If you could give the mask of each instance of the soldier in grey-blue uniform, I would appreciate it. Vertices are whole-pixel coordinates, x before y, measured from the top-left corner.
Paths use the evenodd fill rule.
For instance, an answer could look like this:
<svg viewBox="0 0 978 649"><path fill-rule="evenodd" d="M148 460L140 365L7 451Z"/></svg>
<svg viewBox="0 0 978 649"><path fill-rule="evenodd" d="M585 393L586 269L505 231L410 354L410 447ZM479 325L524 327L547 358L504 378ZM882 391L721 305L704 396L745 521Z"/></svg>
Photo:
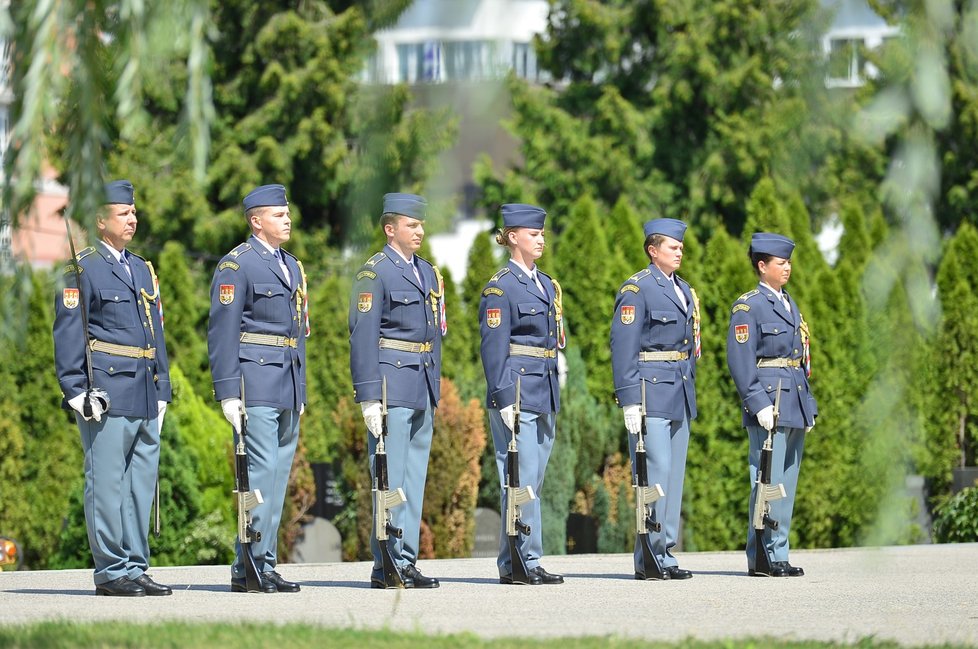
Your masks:
<svg viewBox="0 0 978 649"><path fill-rule="evenodd" d="M137 226L133 187L129 181L121 180L105 184L105 202L96 219L100 241L80 251L64 273L64 285L55 302L56 314L53 328L56 369L66 408L73 408L81 436L85 462L84 508L89 541L95 564L96 595L121 596L171 595L171 589L152 580L146 573L151 555L148 540L150 513L158 471L161 426L171 394L167 357L158 302L158 285L151 263L127 250ZM106 391L109 411L103 411L104 400L93 400L90 414L84 413L85 390L92 386ZM93 385L89 386L85 344L90 348ZM88 331L83 330L82 308L87 311Z"/></svg>
<svg viewBox="0 0 978 649"><path fill-rule="evenodd" d="M299 424L306 402L306 277L300 261L280 247L291 237L291 216L284 186L276 184L259 186L243 198L243 207L252 235L222 258L213 276L208 334L208 349L215 396L235 432L235 444L240 430L240 379L244 376L248 427L246 445L251 489L261 491L263 502L252 510L254 528L261 533L261 540L251 545L255 563L262 575L261 592L298 592L299 584L288 581L276 571L278 531L299 432ZM231 591L247 592L240 543L236 543L236 558L232 566Z"/></svg>
<svg viewBox="0 0 978 649"><path fill-rule="evenodd" d="M759 279L758 287L739 297L733 304L727 341L727 363L743 404L743 424L748 430L751 490L747 545L748 575L768 576L754 570L755 544L753 521L757 473L763 444L773 425L775 395L779 380L781 384L780 410L777 427L773 436L772 484L783 483L787 497L771 502L770 518L779 522L778 529L765 531L767 549L772 565L772 576L803 576L804 570L788 562L790 525L806 433L814 426L817 413L817 404L809 389L808 368L809 330L796 304L783 288L790 276L793 241L781 235L770 233L754 233L752 237L749 252L752 266Z"/></svg>
<svg viewBox="0 0 978 649"><path fill-rule="evenodd" d="M647 435L645 440L649 482L660 484L666 494L653 505L656 520L661 524L661 532L649 532L652 549L667 579L685 579L693 575L680 567L671 552L678 538L690 423L696 416L695 372L699 349L699 304L694 289L676 274L682 260L686 224L675 219L661 218L644 223L645 250L651 264L633 275L619 288L611 330L611 348L616 400L623 409L625 426L629 433L629 448L633 466L638 433L641 426L641 388L645 385ZM635 548L635 577L645 580L648 567L643 565L640 547Z"/></svg>
<svg viewBox="0 0 978 649"><path fill-rule="evenodd" d="M507 449L514 429L517 378L520 383L520 431L518 438L520 487L531 486L537 497L521 506L521 520L530 526L529 537L519 536L518 547L523 554L532 585L563 583L563 576L547 572L540 564L543 552L541 507L539 499L549 458L554 444L556 415L560 405L556 350L563 345L561 290L559 284L535 266L544 249L544 227L546 212L539 207L523 204L504 204L501 208L503 228L496 236L497 243L508 248L511 258L506 266L494 274L483 291L480 306L481 356L487 383L487 405L501 490L501 511L506 511L506 479ZM497 562L501 583L513 584L512 558L504 525L500 535L500 547Z"/></svg>
<svg viewBox="0 0 978 649"><path fill-rule="evenodd" d="M381 224L389 242L382 250L367 260L356 275L349 309L350 361L355 401L360 404L367 429L371 475L373 471L377 440L381 434L382 382L387 382L388 430L386 446L390 489L403 488L407 503L390 510L392 524L403 530L402 538L389 538L390 549L406 588L438 588L438 579L423 575L417 567L422 507L433 428L433 416L440 397L441 339L444 329L442 302L443 285L436 267L416 254L422 243L427 204L424 198L415 194L389 193L384 196ZM371 582L373 588L385 588L381 552L376 536L372 533L371 544L374 560Z"/></svg>

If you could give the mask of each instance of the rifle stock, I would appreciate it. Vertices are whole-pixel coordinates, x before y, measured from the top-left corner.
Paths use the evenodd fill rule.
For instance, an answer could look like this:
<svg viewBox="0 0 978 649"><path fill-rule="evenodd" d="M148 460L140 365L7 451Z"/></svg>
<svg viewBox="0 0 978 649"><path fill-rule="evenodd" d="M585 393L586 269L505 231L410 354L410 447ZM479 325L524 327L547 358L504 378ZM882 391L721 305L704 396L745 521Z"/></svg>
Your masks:
<svg viewBox="0 0 978 649"><path fill-rule="evenodd" d="M754 573L770 576L774 567L764 541L765 528L778 529L779 523L770 516L770 503L785 497L786 492L782 483L771 484L771 469L773 450L772 438L778 424L782 382L779 378L775 397L773 423L762 446L760 462L755 484L756 489L752 525L754 529Z"/></svg>
<svg viewBox="0 0 978 649"><path fill-rule="evenodd" d="M264 502L260 490L251 490L246 447L245 440L247 436L247 420L244 378L242 374L240 387L241 401L241 426L235 450L235 493L237 501L238 527L238 538L245 570L246 588L248 592L261 592L261 575L255 562L251 547L252 543L260 541L262 534L253 527L252 510Z"/></svg>
<svg viewBox="0 0 978 649"><path fill-rule="evenodd" d="M408 502L402 488L390 490L385 443L388 432L388 418L386 376L382 382L382 407L381 416L382 426L374 457L374 480L372 490L374 502L374 519L375 536L380 546L385 586L389 588L404 588L404 581L390 548L390 537L401 538L403 531L391 522L390 509Z"/></svg>
<svg viewBox="0 0 978 649"><path fill-rule="evenodd" d="M653 551L649 532L661 532L661 524L656 521L653 504L665 495L660 484L649 485L644 439L647 433L645 380L641 379L641 423L635 450L635 480L633 487L635 494L635 514L636 546L640 551L643 559L642 570L635 573L647 580L659 580L667 578Z"/></svg>
<svg viewBox="0 0 978 649"><path fill-rule="evenodd" d="M512 584L529 584L531 580L525 557L519 546L520 535L528 536L532 529L521 520L521 506L534 500L536 496L531 486L521 487L519 475L519 455L517 440L520 430L520 378L517 376L516 395L514 410L515 418L510 441L507 448L506 503L506 530L512 566Z"/></svg>

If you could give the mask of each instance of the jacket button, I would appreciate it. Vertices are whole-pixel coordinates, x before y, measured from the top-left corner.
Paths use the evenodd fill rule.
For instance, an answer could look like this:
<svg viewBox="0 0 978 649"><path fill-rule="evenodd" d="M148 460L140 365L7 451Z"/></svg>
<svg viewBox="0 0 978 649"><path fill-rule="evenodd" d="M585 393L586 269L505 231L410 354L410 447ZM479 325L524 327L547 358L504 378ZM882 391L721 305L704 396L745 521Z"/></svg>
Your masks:
<svg viewBox="0 0 978 649"><path fill-rule="evenodd" d="M261 357L259 362L261 363L264 363L264 359L262 358Z"/></svg>
<svg viewBox="0 0 978 649"><path fill-rule="evenodd" d="M554 334L553 330L552 332L551 330L549 333L550 336L553 336Z"/></svg>
<svg viewBox="0 0 978 649"><path fill-rule="evenodd" d="M432 322L430 321L427 322L428 326L431 326L432 324Z"/></svg>
<svg viewBox="0 0 978 649"><path fill-rule="evenodd" d="M667 319L664 315L661 320L666 323Z"/></svg>
<svg viewBox="0 0 978 649"><path fill-rule="evenodd" d="M795 349L794 348L793 353L797 354L798 352L799 354L798 350L799 349Z"/></svg>
<svg viewBox="0 0 978 649"><path fill-rule="evenodd" d="M400 366L401 365L401 361L398 360L396 363L397 366Z"/></svg>
<svg viewBox="0 0 978 649"><path fill-rule="evenodd" d="M777 334L778 332L779 334L779 330L776 327L773 331L773 333Z"/></svg>
<svg viewBox="0 0 978 649"><path fill-rule="evenodd" d="M657 382L657 378L653 377L652 382L655 383Z"/></svg>
<svg viewBox="0 0 978 649"><path fill-rule="evenodd" d="M687 380L687 376L684 375L683 378L683 380Z"/></svg>
<svg viewBox="0 0 978 649"><path fill-rule="evenodd" d="M404 303L408 303L409 299L408 301L408 298L405 298L404 301Z"/></svg>
<svg viewBox="0 0 978 649"><path fill-rule="evenodd" d="M531 313L536 313L536 309L535 308L531 308Z"/></svg>
<svg viewBox="0 0 978 649"><path fill-rule="evenodd" d="M688 339L684 339L683 344L688 344L689 340Z"/></svg>
<svg viewBox="0 0 978 649"><path fill-rule="evenodd" d="M271 296L272 294L271 290L268 290L267 293L268 296Z"/></svg>
<svg viewBox="0 0 978 649"><path fill-rule="evenodd" d="M525 373L525 368L522 368L520 369L521 373Z"/></svg>
<svg viewBox="0 0 978 649"><path fill-rule="evenodd" d="M769 390L773 389L772 388L772 385L768 385L767 388Z"/></svg>
<svg viewBox="0 0 978 649"><path fill-rule="evenodd" d="M114 367L110 367L109 370L109 372L113 372L114 371Z"/></svg>
<svg viewBox="0 0 978 649"><path fill-rule="evenodd" d="M114 299L116 301L120 300L119 299L119 296L115 296Z"/></svg>

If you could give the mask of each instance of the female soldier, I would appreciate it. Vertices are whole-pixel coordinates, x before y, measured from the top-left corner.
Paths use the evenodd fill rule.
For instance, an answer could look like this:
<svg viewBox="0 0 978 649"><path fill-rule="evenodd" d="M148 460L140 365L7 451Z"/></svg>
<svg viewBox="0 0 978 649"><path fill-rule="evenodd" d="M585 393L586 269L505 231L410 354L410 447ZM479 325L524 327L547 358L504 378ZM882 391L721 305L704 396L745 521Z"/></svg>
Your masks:
<svg viewBox="0 0 978 649"><path fill-rule="evenodd" d="M733 305L727 341L727 363L743 403L743 425L748 429L750 474L752 486L747 548L748 574L752 576L803 576L804 570L788 563L788 541L792 512L806 433L814 426L818 407L809 389L808 328L795 303L783 289L791 274L790 258L794 247L793 241L781 235L769 233L754 233L749 251L752 266L759 279L759 286L740 296ZM786 497L770 502L770 518L778 522L777 530L766 528L763 552L767 552L770 569L755 564L756 554L753 521L756 492L756 479L763 444L774 425L775 398L779 384L781 388L777 426L773 436L773 452L771 466L771 484L783 484Z"/></svg>
<svg viewBox="0 0 978 649"><path fill-rule="evenodd" d="M543 253L545 211L539 207L523 204L506 204L501 207L504 228L496 235L497 243L508 248L511 256L509 263L492 277L483 292L480 305L481 355L488 388L487 403L499 477L502 489L501 511L506 512L506 480L507 448L512 436L516 417L517 378L520 386L519 433L517 440L520 487L531 487L536 498L521 505L521 520L531 528L527 536L518 533L516 546L522 557L512 558L504 519L497 562L501 583L563 584L562 576L547 572L540 564L543 549L541 514L539 496L555 436L555 417L560 404L557 368L557 348L563 346L560 285L534 266ZM514 561L527 568L527 575L523 578L519 569L514 572Z"/></svg>
<svg viewBox="0 0 978 649"><path fill-rule="evenodd" d="M677 543L690 421L696 417L695 364L699 349L699 302L691 286L675 274L682 261L685 224L675 219L661 218L645 223L645 250L651 265L627 279L618 292L611 332L611 348L616 400L623 409L625 426L629 433L630 456L634 467L637 437L642 421L642 382L646 391L647 467L650 483L659 483L666 494L654 503L655 518L661 524L661 532L649 532L652 550L664 579L688 579L693 573L680 568L671 550ZM659 578L657 570L644 564L640 543L635 544L635 579Z"/></svg>

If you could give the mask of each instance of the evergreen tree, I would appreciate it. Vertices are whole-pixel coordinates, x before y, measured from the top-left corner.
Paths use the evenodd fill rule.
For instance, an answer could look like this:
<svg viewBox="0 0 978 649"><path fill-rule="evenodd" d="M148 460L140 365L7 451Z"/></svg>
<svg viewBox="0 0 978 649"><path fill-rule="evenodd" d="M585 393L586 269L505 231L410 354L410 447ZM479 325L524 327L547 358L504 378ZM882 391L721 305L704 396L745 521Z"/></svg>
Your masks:
<svg viewBox="0 0 978 649"><path fill-rule="evenodd" d="M197 394L206 395L212 393L212 383L209 367L206 335L209 306L209 290L211 269L188 265L185 247L177 241L166 242L155 266L160 285L160 297L164 311L164 328L168 357L172 364L185 368L186 376Z"/></svg>
<svg viewBox="0 0 978 649"><path fill-rule="evenodd" d="M937 338L937 348L940 352L939 401L943 406L936 409L931 437L938 457L944 460L942 470L936 477L946 479L952 464L948 462L951 448L949 442L956 441L957 453L954 463L962 466L975 464L978 433L976 418L978 410L978 230L969 223L964 223L949 241L937 275L938 292L944 312ZM943 446L943 452L937 450Z"/></svg>
<svg viewBox="0 0 978 649"><path fill-rule="evenodd" d="M555 275L563 288L564 317L568 345L579 348L587 366L588 388L592 395L603 397L613 391L610 358L610 322L614 312L614 294L611 288L625 278L610 278L608 266L594 261L610 258L610 249L597 215L598 206L591 197L585 196L576 202L565 220L566 230L561 236L553 256Z"/></svg>
<svg viewBox="0 0 978 649"><path fill-rule="evenodd" d="M423 510L423 518L433 534L434 558L470 557L474 542L475 523L474 512L480 478L480 461L486 442L485 413L478 400L470 399L466 404L460 400L458 392L450 379L442 379L441 400L435 416L435 431L430 455Z"/></svg>

